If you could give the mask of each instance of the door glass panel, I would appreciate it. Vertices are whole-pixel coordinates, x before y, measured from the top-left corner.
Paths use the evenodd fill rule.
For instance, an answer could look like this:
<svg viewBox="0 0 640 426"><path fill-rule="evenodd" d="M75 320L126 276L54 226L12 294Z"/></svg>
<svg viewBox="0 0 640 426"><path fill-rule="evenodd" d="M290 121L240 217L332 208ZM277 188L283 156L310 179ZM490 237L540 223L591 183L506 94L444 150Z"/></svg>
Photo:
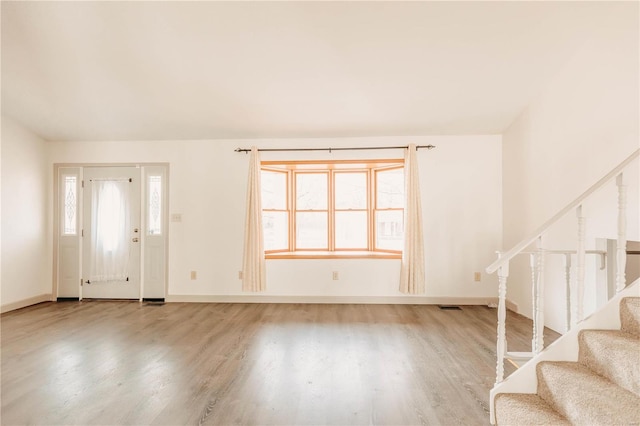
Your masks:
<svg viewBox="0 0 640 426"><path fill-rule="evenodd" d="M375 216L376 218L376 247L377 249L402 251L404 243L403 234L404 234L403 225L404 210L388 210L386 211L377 211Z"/></svg>
<svg viewBox="0 0 640 426"><path fill-rule="evenodd" d="M296 215L296 239L297 249L328 249L328 222L327 224L328 214L325 212L298 212Z"/></svg>
<svg viewBox="0 0 640 426"><path fill-rule="evenodd" d="M116 251L123 242L120 236L128 231L123 227L125 218L124 219L123 198L120 188L113 182L100 182L101 185L96 192L97 215L96 224L97 239L99 243L99 247L106 252Z"/></svg>
<svg viewBox="0 0 640 426"><path fill-rule="evenodd" d="M77 212L77 176L64 176L64 210L63 214L64 218L63 235L76 235L77 231L77 220L76 216Z"/></svg>
<svg viewBox="0 0 640 426"><path fill-rule="evenodd" d="M335 213L335 244L337 249L361 249L366 250L367 246L367 211L340 211Z"/></svg>
<svg viewBox="0 0 640 426"><path fill-rule="evenodd" d="M288 212L284 211L263 211L264 247L265 251L282 250L288 250Z"/></svg>
<svg viewBox="0 0 640 426"><path fill-rule="evenodd" d="M129 181L118 181L107 180L93 182L92 201L92 237L91 282L126 280L128 276L130 246L129 241L130 216L129 207Z"/></svg>
<svg viewBox="0 0 640 426"><path fill-rule="evenodd" d="M327 200L328 174L324 173L298 173L296 176L296 210L327 210Z"/></svg>
<svg viewBox="0 0 640 426"><path fill-rule="evenodd" d="M149 176L148 180L149 185L148 188L149 194L148 203L148 231L149 235L161 235L162 231L162 176Z"/></svg>
<svg viewBox="0 0 640 426"><path fill-rule="evenodd" d="M393 208L404 208L404 169L402 168L395 169L376 172L376 208L380 209Z"/></svg>
<svg viewBox="0 0 640 426"><path fill-rule="evenodd" d="M367 209L367 173L336 173L334 177L335 183L335 209Z"/></svg>

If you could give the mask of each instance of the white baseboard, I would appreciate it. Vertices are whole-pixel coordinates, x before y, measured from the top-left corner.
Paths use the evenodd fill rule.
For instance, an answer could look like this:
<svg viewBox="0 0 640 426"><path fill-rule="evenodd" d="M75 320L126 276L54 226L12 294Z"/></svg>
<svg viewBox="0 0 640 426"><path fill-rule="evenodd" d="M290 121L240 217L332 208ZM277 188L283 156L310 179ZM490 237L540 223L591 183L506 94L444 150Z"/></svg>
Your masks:
<svg viewBox="0 0 640 426"><path fill-rule="evenodd" d="M19 309L40 303L53 300L52 294L42 294L37 296L32 297L18 301L1 305L0 308L0 313L3 313Z"/></svg>
<svg viewBox="0 0 640 426"><path fill-rule="evenodd" d="M176 302L191 303L291 303L314 304L409 304L432 305L487 305L497 303L497 297L437 297L415 296L287 296L252 294L245 295L168 295L164 301L168 303ZM6 304L0 306L0 313L12 311L47 301L53 301L52 294L43 294L26 299ZM513 302L507 300L507 308L517 313L518 306Z"/></svg>
<svg viewBox="0 0 640 426"><path fill-rule="evenodd" d="M436 297L414 296L286 296L251 294L245 295L169 295L165 298L165 302L210 303L292 303L315 304L415 304L430 305L434 304L449 305L487 305L491 303L497 303L497 297Z"/></svg>

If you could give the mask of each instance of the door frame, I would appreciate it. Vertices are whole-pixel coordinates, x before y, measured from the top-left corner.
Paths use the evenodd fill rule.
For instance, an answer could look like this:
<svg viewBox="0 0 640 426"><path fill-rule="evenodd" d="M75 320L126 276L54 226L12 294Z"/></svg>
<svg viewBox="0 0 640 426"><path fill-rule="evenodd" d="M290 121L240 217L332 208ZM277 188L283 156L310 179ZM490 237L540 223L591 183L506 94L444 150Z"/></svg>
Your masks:
<svg viewBox="0 0 640 426"><path fill-rule="evenodd" d="M83 193L81 185L84 167L136 167L141 168L141 195L140 199L141 231L140 280L140 290L139 301L165 299L168 292L169 239L170 167L170 163L154 162L146 163L54 163L53 168L53 237L52 296L53 300L82 300L82 247L83 239L80 233L76 236L78 240L78 292L77 297L59 296L60 263L61 209L60 183L61 173L66 169L77 169L78 183L77 218L78 230L83 230ZM147 222L147 177L149 168L161 169L164 183L162 209L162 214L165 219L162 223L164 254L162 271L164 284L162 290L162 297L145 297L145 262L148 254L145 250Z"/></svg>
<svg viewBox="0 0 640 426"><path fill-rule="evenodd" d="M141 245L144 230L141 223L143 202L141 193L144 182L142 174L143 169L139 167L116 167L88 167L83 169L82 192L83 212L82 233L82 277L81 298L139 300L142 289L140 280L141 276L140 259L142 255ZM98 282L93 276L91 259L101 251L96 244L100 231L96 226L99 208L95 203L96 193L95 189L100 187L101 182L110 181L118 183L125 192L116 191L129 206L121 212L126 213L125 227L116 231L120 243L124 242L125 250L128 254L126 277ZM70 253L72 248L69 240L59 243L61 252L59 295L68 294L70 281L68 272ZM64 216L61 222L65 224L67 202L66 197L60 211ZM67 183L61 178L61 196ZM109 267L99 273L112 273ZM61 234L60 238L66 238Z"/></svg>

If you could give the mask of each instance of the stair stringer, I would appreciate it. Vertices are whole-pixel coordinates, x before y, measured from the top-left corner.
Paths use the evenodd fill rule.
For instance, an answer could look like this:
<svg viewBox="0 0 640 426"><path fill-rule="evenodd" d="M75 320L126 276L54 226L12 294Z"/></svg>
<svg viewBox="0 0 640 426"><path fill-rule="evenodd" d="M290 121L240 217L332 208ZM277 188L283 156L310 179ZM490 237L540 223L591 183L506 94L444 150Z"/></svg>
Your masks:
<svg viewBox="0 0 640 426"><path fill-rule="evenodd" d="M570 331L562 336L500 383L494 386L490 393L490 422L495 426L495 395L502 393L522 393L535 394L537 390L537 379L536 368L537 364L543 361L568 361L577 362L579 351L578 335L580 331L586 329L618 330L622 327L619 313L621 300L625 297L640 297L640 278L635 281L617 294L598 310L573 327Z"/></svg>

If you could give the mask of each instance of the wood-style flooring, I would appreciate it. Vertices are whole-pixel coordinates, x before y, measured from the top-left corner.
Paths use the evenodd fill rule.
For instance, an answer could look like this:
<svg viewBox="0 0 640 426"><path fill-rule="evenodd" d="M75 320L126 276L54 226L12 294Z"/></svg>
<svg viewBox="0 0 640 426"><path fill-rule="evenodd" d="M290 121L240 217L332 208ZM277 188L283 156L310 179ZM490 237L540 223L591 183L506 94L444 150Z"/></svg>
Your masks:
<svg viewBox="0 0 640 426"><path fill-rule="evenodd" d="M170 303L162 305L95 301L83 302L45 303L1 315L1 425L37 424L112 425L132 424L185 425L203 424L214 425L488 425L489 392L495 380L496 310L481 306L462 306L462 310L443 310L431 305L211 304ZM531 321L510 312L507 319L509 350L527 351L531 343ZM506 373L514 372L514 367L505 362ZM558 337L550 331L546 344Z"/></svg>

